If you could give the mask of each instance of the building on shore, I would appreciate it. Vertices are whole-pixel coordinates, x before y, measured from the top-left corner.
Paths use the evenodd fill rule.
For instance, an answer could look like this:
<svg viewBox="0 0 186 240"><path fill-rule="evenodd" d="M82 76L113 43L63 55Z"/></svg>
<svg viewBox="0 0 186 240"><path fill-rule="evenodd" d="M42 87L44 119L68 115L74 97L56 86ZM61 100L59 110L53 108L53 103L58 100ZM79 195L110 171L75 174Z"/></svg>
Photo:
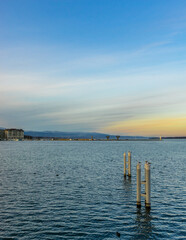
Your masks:
<svg viewBox="0 0 186 240"><path fill-rule="evenodd" d="M0 129L0 141L5 139L5 131L2 129Z"/></svg>
<svg viewBox="0 0 186 240"><path fill-rule="evenodd" d="M23 140L24 138L24 131L21 129L15 129L11 128L13 129L6 129L4 130L5 134L5 139L8 140Z"/></svg>

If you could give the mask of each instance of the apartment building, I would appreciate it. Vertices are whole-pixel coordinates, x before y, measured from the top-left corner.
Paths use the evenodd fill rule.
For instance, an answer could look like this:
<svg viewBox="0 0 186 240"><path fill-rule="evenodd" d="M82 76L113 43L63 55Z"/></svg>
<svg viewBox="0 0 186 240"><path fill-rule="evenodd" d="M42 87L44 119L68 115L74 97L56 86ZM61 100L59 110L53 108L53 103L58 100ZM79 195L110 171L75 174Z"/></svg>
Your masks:
<svg viewBox="0 0 186 240"><path fill-rule="evenodd" d="M15 129L11 128L13 129L6 129L4 130L5 134L5 139L8 140L23 140L24 138L24 131L21 129Z"/></svg>

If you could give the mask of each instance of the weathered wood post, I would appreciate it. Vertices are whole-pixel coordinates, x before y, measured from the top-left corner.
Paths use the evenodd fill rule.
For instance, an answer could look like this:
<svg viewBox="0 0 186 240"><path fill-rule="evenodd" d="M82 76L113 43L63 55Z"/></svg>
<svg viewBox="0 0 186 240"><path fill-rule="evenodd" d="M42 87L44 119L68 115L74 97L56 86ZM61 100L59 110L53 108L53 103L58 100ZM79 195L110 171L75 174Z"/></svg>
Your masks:
<svg viewBox="0 0 186 240"><path fill-rule="evenodd" d="M131 152L129 150L128 155L128 176L131 177Z"/></svg>
<svg viewBox="0 0 186 240"><path fill-rule="evenodd" d="M146 208L150 208L151 207L150 196L151 191L150 180L150 163L147 162L145 167L146 177L145 182L146 180L146 186L145 184L146 188L145 186L146 190L145 188L146 194L146 203L145 201Z"/></svg>
<svg viewBox="0 0 186 240"><path fill-rule="evenodd" d="M137 170L137 207L140 208L141 206L141 165L139 161L136 168Z"/></svg>
<svg viewBox="0 0 186 240"><path fill-rule="evenodd" d="M150 178L150 163L146 161L145 164L145 181L141 181L141 165L142 164L138 163L136 169L137 167L137 207L140 207L141 205L141 196L145 197L145 204L146 208L150 209L151 205L150 198L151 187ZM145 186L145 193L141 193L141 184L144 184Z"/></svg>
<svg viewBox="0 0 186 240"><path fill-rule="evenodd" d="M144 172L145 176L145 181L142 182L143 185L144 183L145 187L145 195L146 193L146 168L148 161L145 161L144 171L145 170ZM145 197L145 205L146 203L146 195Z"/></svg>
<svg viewBox="0 0 186 240"><path fill-rule="evenodd" d="M126 153L122 154L124 155L124 177L126 177Z"/></svg>

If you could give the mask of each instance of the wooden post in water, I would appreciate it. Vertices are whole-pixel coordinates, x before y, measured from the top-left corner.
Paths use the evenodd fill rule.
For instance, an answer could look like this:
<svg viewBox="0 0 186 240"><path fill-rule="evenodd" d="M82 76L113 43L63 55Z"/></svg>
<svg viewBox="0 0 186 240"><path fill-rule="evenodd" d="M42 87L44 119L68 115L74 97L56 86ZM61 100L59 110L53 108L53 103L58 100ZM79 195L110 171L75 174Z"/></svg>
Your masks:
<svg viewBox="0 0 186 240"><path fill-rule="evenodd" d="M143 185L144 183L145 187L145 195L146 193L146 168L148 161L145 161L144 171L145 170L144 172L145 176L145 181L142 182ZM146 203L146 195L145 197L145 205Z"/></svg>
<svg viewBox="0 0 186 240"><path fill-rule="evenodd" d="M146 208L150 208L151 207L150 196L151 189L150 182L150 163L147 162L145 167L146 177L145 182L146 180L146 186L145 184L146 188L145 186L146 190L145 188L146 192L146 203L145 201Z"/></svg>
<svg viewBox="0 0 186 240"><path fill-rule="evenodd" d="M128 177L131 177L131 153L129 150L128 155Z"/></svg>
<svg viewBox="0 0 186 240"><path fill-rule="evenodd" d="M124 176L125 178L127 174L129 178L130 176L131 178L131 153L129 150L128 155L128 161L126 161L126 153L122 154L124 155ZM128 170L128 175L127 173Z"/></svg>
<svg viewBox="0 0 186 240"><path fill-rule="evenodd" d="M139 162L137 165L137 207L140 207L141 205L141 196L145 197L145 204L146 208L151 208L150 195L151 190L150 177L150 163L146 161L145 166L145 181L141 181L141 166ZM145 193L142 194L141 191L141 184L144 184L145 186Z"/></svg>
<svg viewBox="0 0 186 240"><path fill-rule="evenodd" d="M140 208L141 206L141 165L139 161L136 168L137 170L137 207Z"/></svg>
<svg viewBox="0 0 186 240"><path fill-rule="evenodd" d="M122 154L124 155L124 177L126 177L126 153Z"/></svg>

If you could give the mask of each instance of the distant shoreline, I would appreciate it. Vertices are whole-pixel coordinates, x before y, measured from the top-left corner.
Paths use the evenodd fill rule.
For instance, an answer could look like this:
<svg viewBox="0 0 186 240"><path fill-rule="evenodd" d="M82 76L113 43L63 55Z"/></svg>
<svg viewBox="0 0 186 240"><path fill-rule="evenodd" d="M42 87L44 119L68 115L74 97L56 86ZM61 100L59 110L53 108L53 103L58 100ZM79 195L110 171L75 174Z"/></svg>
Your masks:
<svg viewBox="0 0 186 240"><path fill-rule="evenodd" d="M133 142L137 142L141 141L148 142L160 141L160 142L164 140L182 140L186 139L186 138L164 138L160 140L159 138L149 139L118 139L120 140L114 139L108 139L110 140L104 139L92 139L94 140L90 139L62 139L46 138L35 138L33 139L16 140L4 140L7 141L68 141L75 142L79 141L80 142L84 141L93 142L99 141L100 142L127 142L131 141Z"/></svg>

